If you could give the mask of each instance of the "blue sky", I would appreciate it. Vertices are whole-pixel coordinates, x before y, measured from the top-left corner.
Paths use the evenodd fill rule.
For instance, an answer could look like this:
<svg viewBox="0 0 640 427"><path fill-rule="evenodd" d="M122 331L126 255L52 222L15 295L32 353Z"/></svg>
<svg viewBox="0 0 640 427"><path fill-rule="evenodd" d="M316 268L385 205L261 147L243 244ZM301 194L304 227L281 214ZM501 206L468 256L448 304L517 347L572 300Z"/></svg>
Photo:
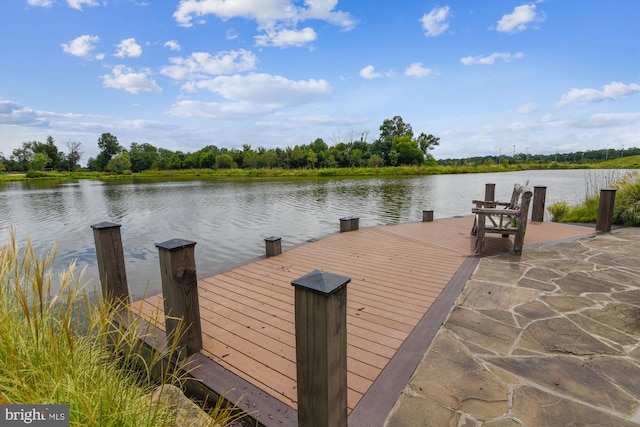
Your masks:
<svg viewBox="0 0 640 427"><path fill-rule="evenodd" d="M365 137L370 143L378 137L382 122L399 114L415 131L439 136L441 145L432 152L437 159L513 152L548 153L640 146L640 0L549 0L532 2L505 0L414 1L334 0L0 0L0 151L7 156L25 140L45 141L49 134L64 151L66 141L82 142L83 164L98 153L97 140L104 131L116 135L125 149L133 142L147 142L162 148L192 152L210 144L234 149L248 143L254 148L291 147L321 138L330 145Z"/></svg>

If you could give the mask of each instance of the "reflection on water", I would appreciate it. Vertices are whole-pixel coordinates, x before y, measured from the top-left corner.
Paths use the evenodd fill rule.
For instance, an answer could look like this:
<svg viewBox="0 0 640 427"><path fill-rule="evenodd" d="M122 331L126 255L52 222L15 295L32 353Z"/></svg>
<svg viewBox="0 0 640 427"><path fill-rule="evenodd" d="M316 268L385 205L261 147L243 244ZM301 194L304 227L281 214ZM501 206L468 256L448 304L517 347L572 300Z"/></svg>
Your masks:
<svg viewBox="0 0 640 427"><path fill-rule="evenodd" d="M275 235L282 237L283 249L339 231L339 217L350 215L359 216L361 227L421 220L423 209L433 209L436 218L470 214L470 201L484 196L484 183L496 183L496 199L509 199L513 183L528 180L531 187L538 185L547 186L547 206L560 199L574 203L583 199L585 192L585 171L529 171L511 173L381 178L237 179L163 182L133 179L121 182L82 181L61 184L42 181L7 183L0 185L0 240L7 241L9 225L14 225L21 243L30 235L37 250L48 249L57 241L59 245L58 266L66 266L75 258L81 266L87 265L87 277L98 287L94 242L90 225L105 221L120 223L129 284L136 296L142 294L147 286L153 291L161 289L156 243L175 238L194 240L198 273L201 277L265 254L263 237Z"/></svg>

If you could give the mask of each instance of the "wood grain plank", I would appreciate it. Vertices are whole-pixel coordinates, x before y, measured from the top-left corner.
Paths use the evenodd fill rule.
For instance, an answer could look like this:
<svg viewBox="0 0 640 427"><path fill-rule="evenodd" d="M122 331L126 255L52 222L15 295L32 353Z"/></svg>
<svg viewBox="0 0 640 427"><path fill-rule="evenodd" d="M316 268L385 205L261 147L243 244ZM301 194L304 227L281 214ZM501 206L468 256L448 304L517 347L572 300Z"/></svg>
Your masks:
<svg viewBox="0 0 640 427"><path fill-rule="evenodd" d="M292 281L318 268L349 277L347 304L347 397L351 425L376 425L387 413L406 381L440 324L440 317L445 316L476 259L473 255L474 239L469 235L474 217L469 217L366 228L346 233L337 233L312 243L303 244L274 257L266 258L199 280L198 288L205 348L202 353L225 369L292 408L296 408L295 347ZM593 230L551 223L530 223L524 243L530 245L590 234ZM131 308L161 327L164 323L161 295L154 295L132 304ZM511 243L499 238L486 246L496 251L510 248Z"/></svg>

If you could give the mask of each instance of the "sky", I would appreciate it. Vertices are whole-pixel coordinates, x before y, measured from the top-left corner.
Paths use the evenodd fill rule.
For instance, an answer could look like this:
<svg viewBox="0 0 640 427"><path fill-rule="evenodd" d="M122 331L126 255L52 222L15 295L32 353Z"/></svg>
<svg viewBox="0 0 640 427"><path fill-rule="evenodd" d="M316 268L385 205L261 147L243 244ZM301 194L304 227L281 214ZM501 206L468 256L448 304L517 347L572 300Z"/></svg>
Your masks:
<svg viewBox="0 0 640 427"><path fill-rule="evenodd" d="M640 0L555 0L533 1L493 0L346 0L0 0L0 151L7 157L25 141L45 141L50 134L63 152L68 142L82 142L82 164L99 153L98 139L105 131L115 135L125 149L134 141L174 151L193 152L210 144L231 149L248 144L255 148L292 147L322 138L329 145L364 138L370 143L378 138L383 121L400 115L416 134L423 132L440 138L440 145L432 153L436 159L519 153L545 154L602 149L620 150L640 146Z"/></svg>

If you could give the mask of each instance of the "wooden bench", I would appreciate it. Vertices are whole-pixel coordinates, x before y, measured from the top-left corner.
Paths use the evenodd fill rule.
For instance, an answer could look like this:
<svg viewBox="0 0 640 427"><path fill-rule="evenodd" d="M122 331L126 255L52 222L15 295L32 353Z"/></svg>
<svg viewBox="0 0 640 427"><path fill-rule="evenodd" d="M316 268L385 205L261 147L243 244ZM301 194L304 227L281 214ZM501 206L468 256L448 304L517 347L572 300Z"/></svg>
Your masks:
<svg viewBox="0 0 640 427"><path fill-rule="evenodd" d="M471 210L476 215L472 233L476 238L475 252L480 253L484 252L484 239L486 233L497 233L507 238L511 235L515 236L513 247L513 253L518 256L521 255L527 223L527 217L533 192L525 185L515 184L510 202L485 201L473 200L476 207Z"/></svg>

